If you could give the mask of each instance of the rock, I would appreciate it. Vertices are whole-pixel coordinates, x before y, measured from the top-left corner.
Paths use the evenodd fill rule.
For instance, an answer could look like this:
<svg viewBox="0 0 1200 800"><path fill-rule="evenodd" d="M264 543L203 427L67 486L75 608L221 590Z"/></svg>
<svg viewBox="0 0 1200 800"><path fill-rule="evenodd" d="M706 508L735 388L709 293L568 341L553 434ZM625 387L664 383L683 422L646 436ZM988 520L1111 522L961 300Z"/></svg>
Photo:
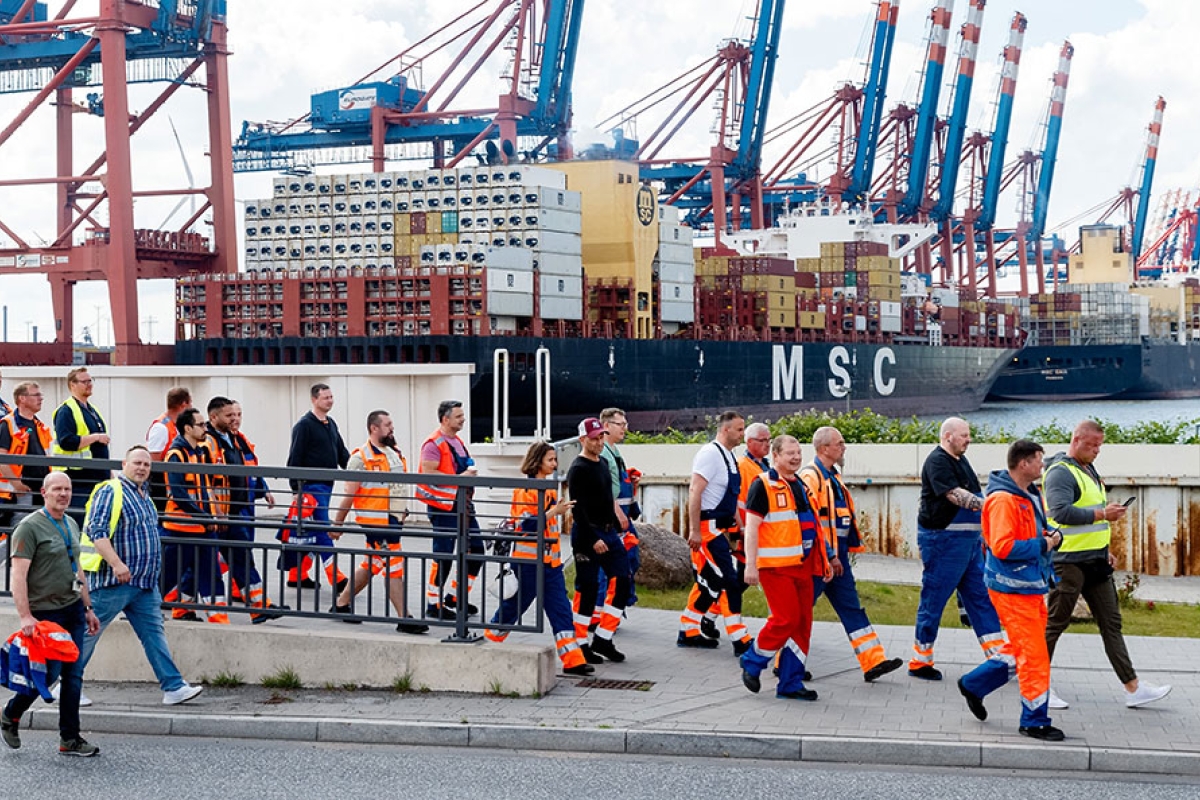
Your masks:
<svg viewBox="0 0 1200 800"><path fill-rule="evenodd" d="M690 550L684 538L671 530L647 523L634 522L640 541L641 566L635 577L637 585L652 589L677 589L689 587L693 581Z"/></svg>

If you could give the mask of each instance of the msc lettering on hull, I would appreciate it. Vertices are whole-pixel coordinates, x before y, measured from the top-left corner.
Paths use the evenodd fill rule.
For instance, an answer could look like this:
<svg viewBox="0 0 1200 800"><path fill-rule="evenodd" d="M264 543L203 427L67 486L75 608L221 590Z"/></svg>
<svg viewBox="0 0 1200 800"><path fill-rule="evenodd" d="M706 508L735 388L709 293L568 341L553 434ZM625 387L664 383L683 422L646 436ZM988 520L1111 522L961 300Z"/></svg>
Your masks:
<svg viewBox="0 0 1200 800"><path fill-rule="evenodd" d="M772 401L779 402L804 399L804 349L802 345L774 345L772 349ZM840 399L851 393L853 386L853 371L857 364L856 354L840 344L829 351L826 382L829 396ZM889 368L896 365L896 355L891 347L881 347L874 354L870 388L877 395L890 396L896 388L896 381Z"/></svg>

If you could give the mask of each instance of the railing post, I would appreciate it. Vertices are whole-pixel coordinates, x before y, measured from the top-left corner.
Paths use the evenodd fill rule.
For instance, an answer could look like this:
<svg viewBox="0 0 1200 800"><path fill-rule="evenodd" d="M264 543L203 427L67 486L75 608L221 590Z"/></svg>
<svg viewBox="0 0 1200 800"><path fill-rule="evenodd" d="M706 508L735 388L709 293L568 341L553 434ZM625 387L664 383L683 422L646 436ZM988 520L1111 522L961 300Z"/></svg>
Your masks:
<svg viewBox="0 0 1200 800"><path fill-rule="evenodd" d="M455 628L454 633L443 641L451 643L474 643L480 641L481 637L469 633L467 623L469 607L469 582L467 564L473 506L472 502L469 498L472 490L468 487L461 486L457 488L455 500L456 518L456 546L455 561L456 579Z"/></svg>

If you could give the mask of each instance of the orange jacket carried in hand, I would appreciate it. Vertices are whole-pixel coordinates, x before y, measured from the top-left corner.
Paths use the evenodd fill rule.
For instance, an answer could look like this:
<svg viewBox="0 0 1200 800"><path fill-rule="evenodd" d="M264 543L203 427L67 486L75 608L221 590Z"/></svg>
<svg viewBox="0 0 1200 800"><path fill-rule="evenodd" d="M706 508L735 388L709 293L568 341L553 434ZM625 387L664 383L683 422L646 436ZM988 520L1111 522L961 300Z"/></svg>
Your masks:
<svg viewBox="0 0 1200 800"><path fill-rule="evenodd" d="M71 663L79 658L79 650L68 632L55 622L38 621L33 636L26 637L19 631L10 636L0 649L0 683L20 693L27 694L39 694L48 703L54 699L47 682L47 661L57 661Z"/></svg>

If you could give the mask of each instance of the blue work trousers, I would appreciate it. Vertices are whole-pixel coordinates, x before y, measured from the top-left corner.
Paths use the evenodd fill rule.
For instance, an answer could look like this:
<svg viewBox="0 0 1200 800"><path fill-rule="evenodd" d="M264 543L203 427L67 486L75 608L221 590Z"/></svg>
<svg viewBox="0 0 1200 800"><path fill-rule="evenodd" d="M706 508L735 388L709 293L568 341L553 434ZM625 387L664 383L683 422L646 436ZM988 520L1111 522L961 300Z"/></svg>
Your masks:
<svg viewBox="0 0 1200 800"><path fill-rule="evenodd" d="M826 581L820 576L814 576L813 605L824 594L828 599L848 635L859 632L870 625L869 619L861 603L851 565L848 541L846 537L838 537L837 556L843 567L843 574Z"/></svg>
<svg viewBox="0 0 1200 800"><path fill-rule="evenodd" d="M984 563L981 534L973 531L933 530L918 528L918 545L923 564L922 583L915 632L915 642L931 649L937 637L941 618L947 602L956 590L961 594L973 628L981 643L995 639L1002 628L984 582Z"/></svg>

